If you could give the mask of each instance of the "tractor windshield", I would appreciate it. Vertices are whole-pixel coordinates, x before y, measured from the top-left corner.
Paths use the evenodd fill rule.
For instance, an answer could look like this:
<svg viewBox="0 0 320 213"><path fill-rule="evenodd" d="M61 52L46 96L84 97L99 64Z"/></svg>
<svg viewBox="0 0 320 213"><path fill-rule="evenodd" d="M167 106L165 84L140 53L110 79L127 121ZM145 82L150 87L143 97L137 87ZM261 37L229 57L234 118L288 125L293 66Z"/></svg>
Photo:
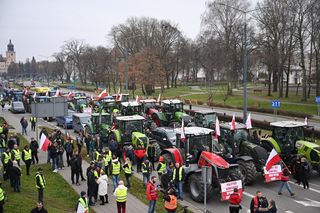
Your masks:
<svg viewBox="0 0 320 213"><path fill-rule="evenodd" d="M234 134L234 140L237 144L238 146L240 142L245 141L249 141L250 139L250 137L248 131L245 129L237 129Z"/></svg>
<svg viewBox="0 0 320 213"><path fill-rule="evenodd" d="M121 129L123 129L129 132L135 131L139 132L143 132L143 120L132 120L124 122L123 121Z"/></svg>
<svg viewBox="0 0 320 213"><path fill-rule="evenodd" d="M204 118L205 121L209 124L211 122L215 122L216 116L216 114L214 113L212 114L206 114Z"/></svg>
<svg viewBox="0 0 320 213"><path fill-rule="evenodd" d="M87 103L86 99L78 99L77 101L77 105L86 105Z"/></svg>
<svg viewBox="0 0 320 213"><path fill-rule="evenodd" d="M290 128L278 127L280 128L275 128L273 132L273 137L275 137L278 141L283 142L295 142L298 140L303 140L305 139L304 135L304 131L303 127L296 127Z"/></svg>
<svg viewBox="0 0 320 213"><path fill-rule="evenodd" d="M110 124L111 119L110 115L101 115L101 124ZM100 119L99 116L93 116L93 122L94 124L98 124L100 123L99 120Z"/></svg>
<svg viewBox="0 0 320 213"><path fill-rule="evenodd" d="M190 150L193 151L191 150L195 149L203 151L210 151L212 146L212 135L208 134L210 135L203 135L193 136L189 137L189 142Z"/></svg>

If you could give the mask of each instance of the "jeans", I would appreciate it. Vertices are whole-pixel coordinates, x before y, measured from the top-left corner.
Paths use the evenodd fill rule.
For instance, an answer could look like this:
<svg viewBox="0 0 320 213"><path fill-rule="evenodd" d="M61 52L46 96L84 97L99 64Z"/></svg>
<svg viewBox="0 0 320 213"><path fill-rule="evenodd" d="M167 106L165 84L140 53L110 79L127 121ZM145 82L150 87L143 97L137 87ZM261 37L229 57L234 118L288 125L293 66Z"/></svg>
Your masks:
<svg viewBox="0 0 320 213"><path fill-rule="evenodd" d="M51 158L52 167L52 171L56 170L57 168L57 157L52 157L54 158Z"/></svg>
<svg viewBox="0 0 320 213"><path fill-rule="evenodd" d="M58 159L57 165L58 163L58 168L61 169L64 167L63 160L63 154L59 154L58 157L58 158L57 161Z"/></svg>
<svg viewBox="0 0 320 213"><path fill-rule="evenodd" d="M278 193L282 193L282 190L284 186L286 187L290 194L293 194L290 186L288 182L286 181L281 181L281 183Z"/></svg>
<svg viewBox="0 0 320 213"><path fill-rule="evenodd" d="M112 175L113 186L114 188L113 190L114 192L117 187L120 180L119 175Z"/></svg>
<svg viewBox="0 0 320 213"><path fill-rule="evenodd" d="M178 183L178 197L182 199L183 199L183 183L184 182L180 181Z"/></svg>
<svg viewBox="0 0 320 213"><path fill-rule="evenodd" d="M154 213L155 210L156 200L150 200L149 202L148 209L148 213Z"/></svg>
<svg viewBox="0 0 320 213"><path fill-rule="evenodd" d="M150 173L143 173L143 184L146 185L150 179Z"/></svg>
<svg viewBox="0 0 320 213"><path fill-rule="evenodd" d="M130 180L131 174L129 174L125 173L125 177L127 182L127 188L130 188L131 187Z"/></svg>
<svg viewBox="0 0 320 213"><path fill-rule="evenodd" d="M43 197L44 197L43 193L43 189L38 188L38 200L39 202L43 202Z"/></svg>
<svg viewBox="0 0 320 213"><path fill-rule="evenodd" d="M22 128L22 135L25 135L23 134L27 135L27 128L23 127Z"/></svg>
<svg viewBox="0 0 320 213"><path fill-rule="evenodd" d="M18 179L14 179L13 182L13 186L14 192L20 192L20 180Z"/></svg>
<svg viewBox="0 0 320 213"><path fill-rule="evenodd" d="M38 165L39 160L38 156L37 151L32 151L32 164L33 164L37 163Z"/></svg>

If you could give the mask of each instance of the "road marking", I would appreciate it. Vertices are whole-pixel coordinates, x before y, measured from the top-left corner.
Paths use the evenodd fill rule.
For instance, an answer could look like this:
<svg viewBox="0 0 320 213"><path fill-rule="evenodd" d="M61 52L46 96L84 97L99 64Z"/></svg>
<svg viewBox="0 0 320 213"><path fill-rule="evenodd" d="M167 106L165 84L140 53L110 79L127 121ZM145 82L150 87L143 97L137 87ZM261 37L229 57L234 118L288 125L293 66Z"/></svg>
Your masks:
<svg viewBox="0 0 320 213"><path fill-rule="evenodd" d="M312 207L320 207L320 203L319 201L315 201L307 198L304 198L308 201L301 201L293 200L296 202L302 205Z"/></svg>
<svg viewBox="0 0 320 213"><path fill-rule="evenodd" d="M309 185L313 186L320 187L320 185L312 183L309 183Z"/></svg>
<svg viewBox="0 0 320 213"><path fill-rule="evenodd" d="M313 191L320 194L320 190L319 190L309 187L310 188L305 190L308 190ZM288 181L292 184L300 187L302 187L297 184L291 181Z"/></svg>
<svg viewBox="0 0 320 213"><path fill-rule="evenodd" d="M294 213L294 212L290 210L286 210L285 213Z"/></svg>

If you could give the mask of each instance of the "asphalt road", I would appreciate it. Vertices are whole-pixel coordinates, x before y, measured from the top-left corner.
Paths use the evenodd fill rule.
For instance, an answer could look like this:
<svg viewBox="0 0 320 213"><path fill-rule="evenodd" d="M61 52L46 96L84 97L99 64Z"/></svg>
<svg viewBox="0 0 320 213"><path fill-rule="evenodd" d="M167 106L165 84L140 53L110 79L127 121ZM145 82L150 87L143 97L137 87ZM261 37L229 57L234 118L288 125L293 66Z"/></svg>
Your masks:
<svg viewBox="0 0 320 213"><path fill-rule="evenodd" d="M277 191L279 186L279 182L268 183L264 183L262 176L258 178L256 183L252 186L245 187L245 190L242 204L243 208L242 212L247 212L250 204L251 199L254 195L257 190L261 190L265 196L269 199L273 199L275 200L280 213L316 213L320 211L320 177L318 173L314 173L310 180L310 189L304 189L300 186L295 185L293 182L290 183L293 190L296 195L294 197L290 197L287 191L284 190L282 197L277 195ZM220 194L216 190L213 195L213 198L208 201L207 208L210 212L217 213L221 213L228 212L228 202L220 202ZM26 117L29 121L31 114L12 114L11 112L4 110L1 114L17 131L21 131L20 127L19 122L22 116ZM204 204L193 202L189 197L187 192L186 197L182 204L190 206L190 209L196 212L201 212L204 208ZM56 122L49 122L39 119L38 124L40 126L47 126L52 128L56 128ZM76 136L75 135L72 130L69 130L69 132L72 136Z"/></svg>

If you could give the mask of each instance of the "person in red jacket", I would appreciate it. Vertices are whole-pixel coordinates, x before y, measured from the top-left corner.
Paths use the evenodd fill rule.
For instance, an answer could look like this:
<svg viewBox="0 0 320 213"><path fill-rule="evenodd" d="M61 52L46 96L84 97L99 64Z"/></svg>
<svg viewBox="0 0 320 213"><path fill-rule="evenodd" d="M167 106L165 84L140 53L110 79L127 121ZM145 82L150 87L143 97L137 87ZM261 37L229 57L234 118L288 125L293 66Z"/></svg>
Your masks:
<svg viewBox="0 0 320 213"><path fill-rule="evenodd" d="M284 186L286 187L289 192L291 196L294 196L294 193L292 191L290 186L288 182L289 181L289 177L290 173L288 169L287 168L283 168L285 169L282 169L281 179L281 183L278 193L278 195L281 195L282 194L282 190Z"/></svg>
<svg viewBox="0 0 320 213"><path fill-rule="evenodd" d="M155 209L156 201L158 200L157 189L156 185L155 185L157 180L156 176L152 176L150 181L148 183L146 187L146 194L147 198L149 201L148 213L154 213Z"/></svg>
<svg viewBox="0 0 320 213"><path fill-rule="evenodd" d="M230 195L229 200L229 209L230 213L239 213L239 210L242 209L241 204L242 198L240 194L238 193L238 189L236 188L234 188L234 192Z"/></svg>
<svg viewBox="0 0 320 213"><path fill-rule="evenodd" d="M143 161L146 155L146 152L144 148L140 145L137 146L139 147L135 150L134 151L135 156L137 161L137 171L138 173L141 172L141 169Z"/></svg>

